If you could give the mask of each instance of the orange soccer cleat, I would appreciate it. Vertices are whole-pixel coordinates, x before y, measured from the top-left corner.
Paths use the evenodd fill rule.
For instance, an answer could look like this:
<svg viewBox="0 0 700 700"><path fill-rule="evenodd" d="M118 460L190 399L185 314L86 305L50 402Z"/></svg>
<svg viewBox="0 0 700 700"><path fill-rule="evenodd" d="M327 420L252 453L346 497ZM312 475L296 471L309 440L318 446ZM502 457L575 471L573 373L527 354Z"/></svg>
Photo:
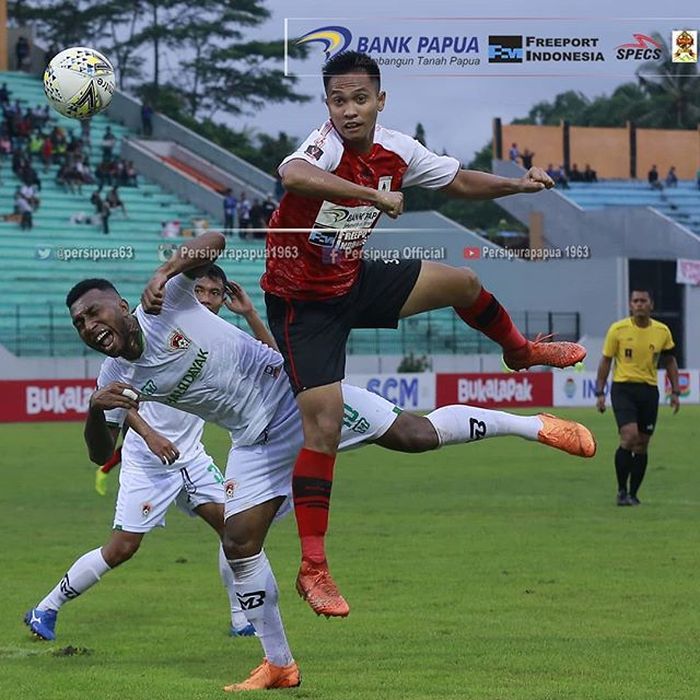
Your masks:
<svg viewBox="0 0 700 700"><path fill-rule="evenodd" d="M542 365L562 368L575 365L586 357L586 351L584 347L577 343L565 341L550 341L551 335L538 334L534 341L529 341L524 347L504 353L503 358L506 365L513 370L521 370L537 365Z"/></svg>
<svg viewBox="0 0 700 700"><path fill-rule="evenodd" d="M301 682L301 675L296 662L292 661L292 663L286 666L276 666L272 664L265 658L260 665L252 670L248 678L241 683L229 685L224 687L224 692L233 692L258 690L292 688L300 686Z"/></svg>
<svg viewBox="0 0 700 700"><path fill-rule="evenodd" d="M538 434L538 441L542 443L576 456L589 458L594 456L596 452L596 441L590 430L581 424L576 422L559 418L550 414L537 414L544 425Z"/></svg>
<svg viewBox="0 0 700 700"><path fill-rule="evenodd" d="M299 594L311 607L317 615L345 617L349 614L350 609L348 604L340 593L329 571L326 560L321 564L316 564L303 558L296 582L296 587Z"/></svg>

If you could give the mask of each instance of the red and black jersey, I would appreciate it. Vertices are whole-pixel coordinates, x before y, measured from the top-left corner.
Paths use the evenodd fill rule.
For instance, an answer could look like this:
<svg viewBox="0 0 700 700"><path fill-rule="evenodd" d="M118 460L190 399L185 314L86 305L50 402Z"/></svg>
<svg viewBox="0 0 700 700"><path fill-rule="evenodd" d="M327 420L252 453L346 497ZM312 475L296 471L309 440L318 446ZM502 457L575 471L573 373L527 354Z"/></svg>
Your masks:
<svg viewBox="0 0 700 700"><path fill-rule="evenodd" d="M271 218L267 238L267 262L261 285L264 290L278 296L292 299L321 300L346 294L357 278L362 257L362 247L382 214L370 202L354 199L339 200L335 202L286 193ZM329 120L319 130L315 130L297 150L285 159L281 165L295 159L302 159L326 171L360 185L376 189L397 191L404 187L416 185L431 189L439 189L451 183L461 166L455 158L436 155L410 136L378 126L375 128L374 143L369 154L361 154L347 148Z"/></svg>

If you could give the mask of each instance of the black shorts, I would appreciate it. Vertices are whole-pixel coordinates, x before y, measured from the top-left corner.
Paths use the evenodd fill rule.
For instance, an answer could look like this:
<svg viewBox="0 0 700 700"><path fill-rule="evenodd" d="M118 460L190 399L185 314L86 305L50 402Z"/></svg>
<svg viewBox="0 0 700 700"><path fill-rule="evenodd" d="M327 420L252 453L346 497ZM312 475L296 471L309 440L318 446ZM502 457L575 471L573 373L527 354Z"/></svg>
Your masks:
<svg viewBox="0 0 700 700"><path fill-rule="evenodd" d="M636 423L640 433L652 435L657 421L659 401L659 394L658 387L646 383L624 382L613 382L611 390L611 401L618 428L629 423Z"/></svg>
<svg viewBox="0 0 700 700"><path fill-rule="evenodd" d="M269 293L265 294L268 322L285 361L285 367L295 394L306 389L334 383L343 379L345 375L346 342L352 328L397 328L399 319L399 313L416 283L421 267L420 260L362 261L358 279L348 293L342 296L322 301L288 300Z"/></svg>

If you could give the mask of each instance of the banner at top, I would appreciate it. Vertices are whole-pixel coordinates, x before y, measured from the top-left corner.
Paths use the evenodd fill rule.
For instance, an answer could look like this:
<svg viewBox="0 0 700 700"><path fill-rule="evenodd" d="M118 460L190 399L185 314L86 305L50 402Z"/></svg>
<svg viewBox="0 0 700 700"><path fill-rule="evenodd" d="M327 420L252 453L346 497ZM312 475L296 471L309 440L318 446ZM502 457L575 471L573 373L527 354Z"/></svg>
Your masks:
<svg viewBox="0 0 700 700"><path fill-rule="evenodd" d="M645 77L658 74L659 67L653 64L682 51L687 60L694 56L697 62L697 47L687 47L688 41L696 41L699 19L619 18L513 18L435 17L285 18L285 74L300 77L318 77L323 63L342 51L358 51L371 55L386 73L421 76L517 77L602 76L635 79L639 67ZM298 46L307 46L307 58L297 58ZM684 47L675 46L680 40Z"/></svg>

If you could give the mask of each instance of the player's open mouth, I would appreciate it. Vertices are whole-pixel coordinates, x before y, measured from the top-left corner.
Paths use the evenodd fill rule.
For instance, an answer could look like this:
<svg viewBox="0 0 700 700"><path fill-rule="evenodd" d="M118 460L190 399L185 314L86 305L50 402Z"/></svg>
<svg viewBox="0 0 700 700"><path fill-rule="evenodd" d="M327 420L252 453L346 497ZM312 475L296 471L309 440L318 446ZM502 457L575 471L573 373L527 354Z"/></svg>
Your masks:
<svg viewBox="0 0 700 700"><path fill-rule="evenodd" d="M361 127L361 123L354 122L350 122L345 125L345 130L348 131L354 131L360 128Z"/></svg>
<svg viewBox="0 0 700 700"><path fill-rule="evenodd" d="M109 329L105 329L100 331L95 338L96 345L100 347L103 350L108 350L113 343L114 339L114 335Z"/></svg>

